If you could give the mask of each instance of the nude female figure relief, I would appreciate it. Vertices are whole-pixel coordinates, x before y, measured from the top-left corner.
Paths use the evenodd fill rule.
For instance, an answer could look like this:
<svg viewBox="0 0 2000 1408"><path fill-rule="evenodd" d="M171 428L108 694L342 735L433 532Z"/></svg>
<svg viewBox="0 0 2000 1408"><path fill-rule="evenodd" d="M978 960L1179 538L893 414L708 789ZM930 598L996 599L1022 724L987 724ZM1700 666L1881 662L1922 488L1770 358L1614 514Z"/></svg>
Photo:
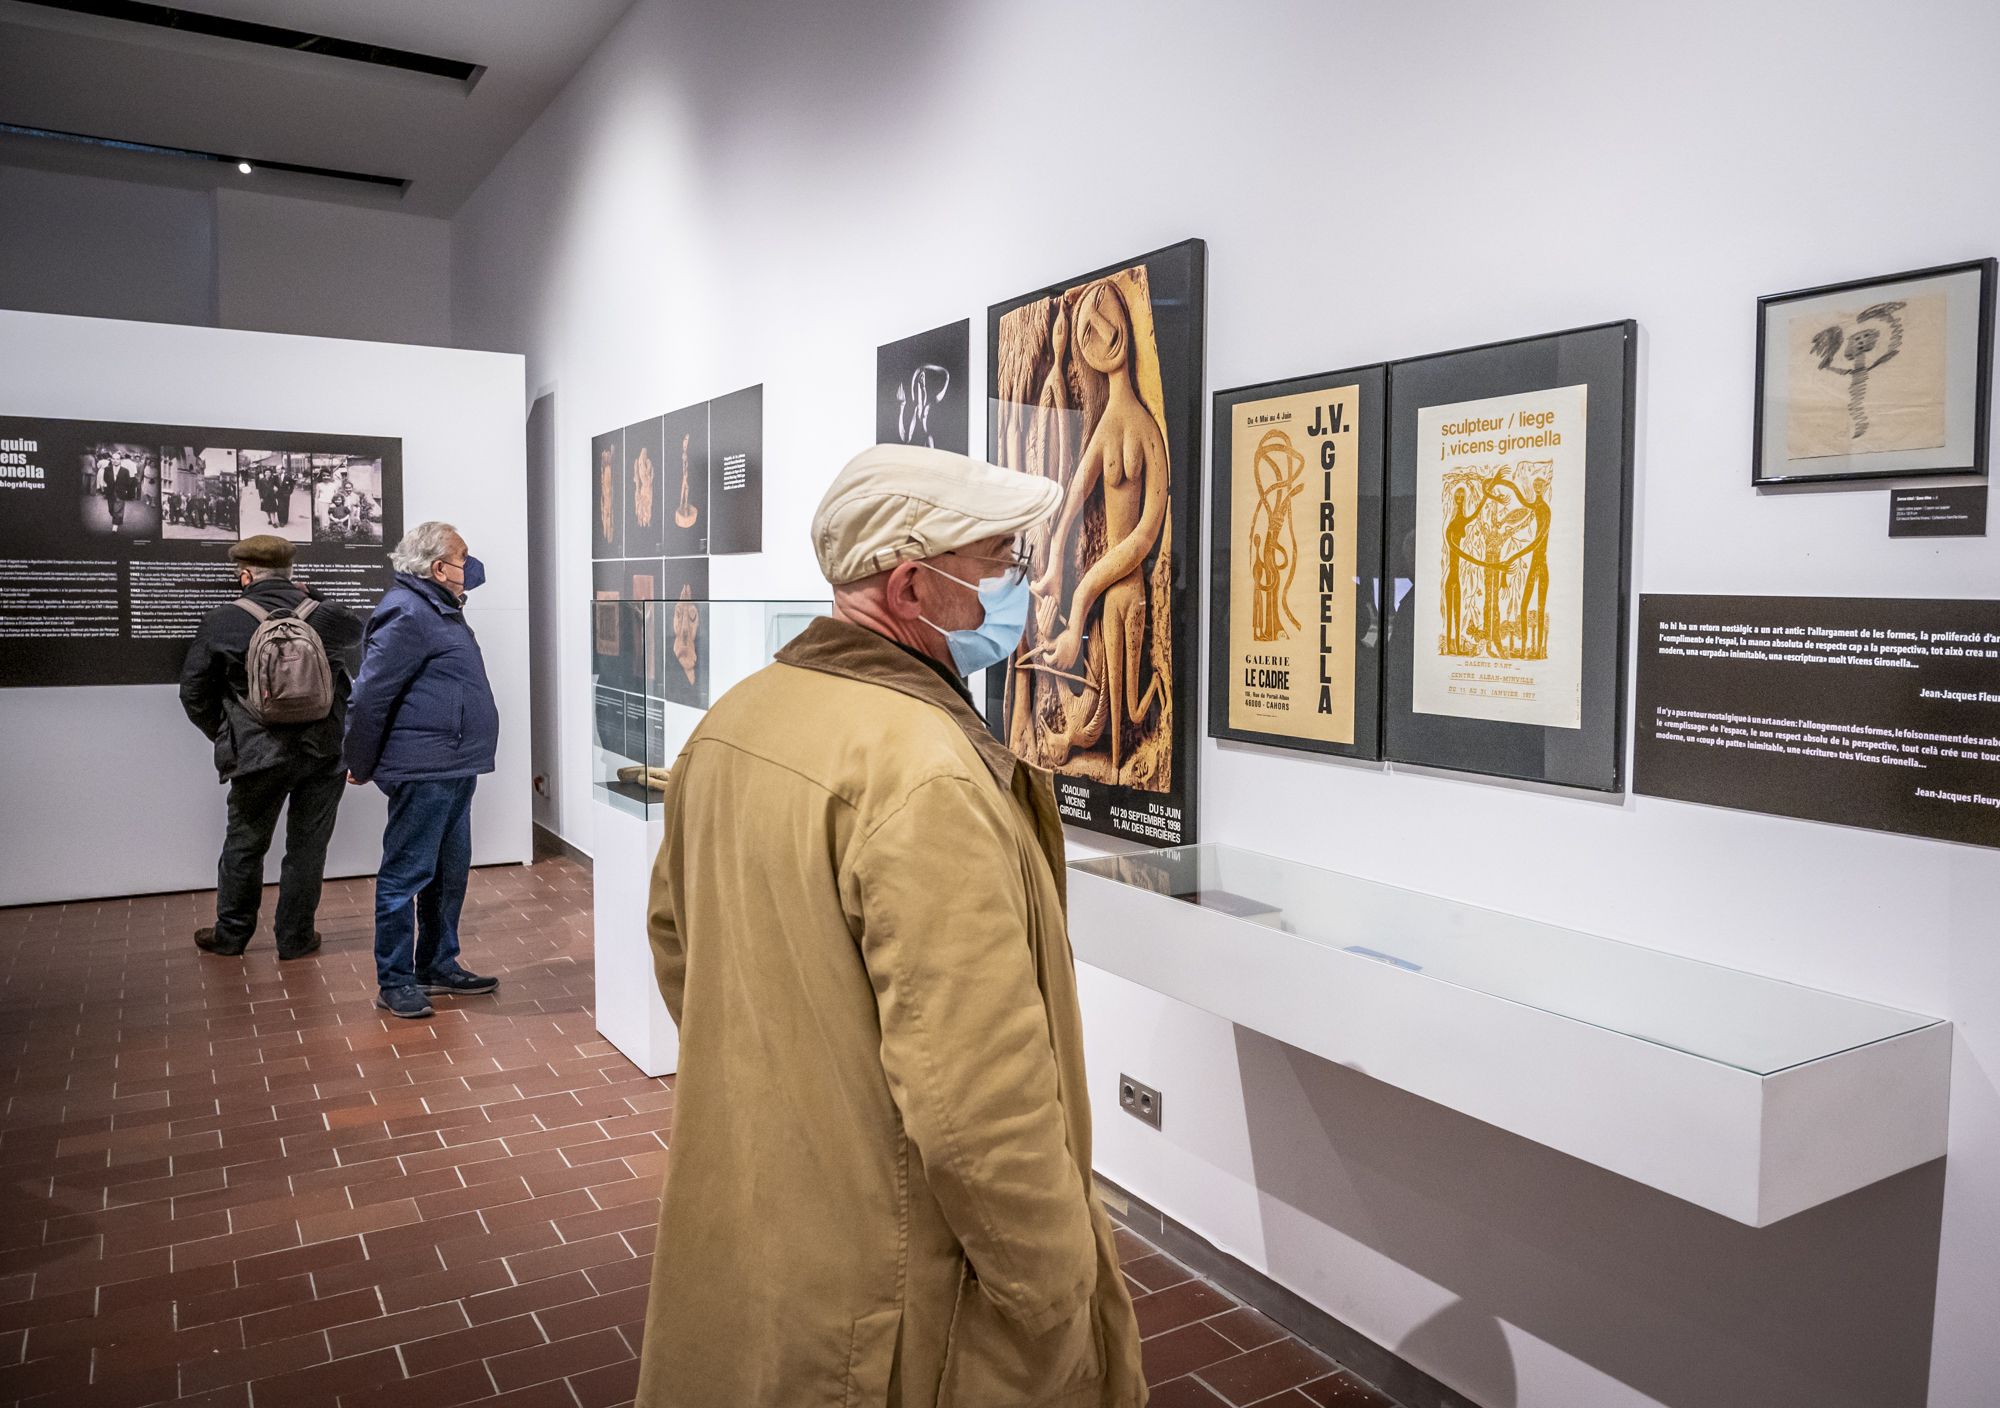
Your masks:
<svg viewBox="0 0 2000 1408"><path fill-rule="evenodd" d="M1166 681L1156 673L1150 682L1144 680L1150 617L1144 563L1163 539L1169 501L1168 453L1161 427L1138 393L1132 362L1132 322L1122 294L1110 279L1087 286L1075 301L1074 328L1076 356L1107 380L1106 402L1068 482L1064 504L1048 543L1045 572L1033 587L1036 595L1048 599L1060 584L1071 535L1095 494L1103 504L1104 546L1071 592L1060 634L1036 647L1030 658L1057 671L1070 672L1084 652L1084 637L1098 611L1096 638L1102 638L1103 692L1112 709L1109 743L1112 780L1118 780L1124 762L1123 725L1141 723L1165 694ZM1073 746L1066 739L1051 738L1061 749L1060 763Z"/></svg>

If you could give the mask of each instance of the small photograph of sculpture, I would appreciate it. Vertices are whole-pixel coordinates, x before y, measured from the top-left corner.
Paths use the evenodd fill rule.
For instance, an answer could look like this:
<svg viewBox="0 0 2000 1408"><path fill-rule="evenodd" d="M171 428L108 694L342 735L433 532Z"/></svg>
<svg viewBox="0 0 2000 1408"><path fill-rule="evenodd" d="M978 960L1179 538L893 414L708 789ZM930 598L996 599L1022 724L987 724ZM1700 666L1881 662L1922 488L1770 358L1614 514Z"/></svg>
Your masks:
<svg viewBox="0 0 2000 1408"><path fill-rule="evenodd" d="M1031 531L1033 605L1024 641L1010 665L1005 692L1006 737L1018 755L1066 775L1152 792L1169 792L1173 775L1172 514L1164 397L1146 268L1140 264L1033 301L1002 315L998 330L995 443L998 464L1058 481L1066 491L1056 519Z"/></svg>

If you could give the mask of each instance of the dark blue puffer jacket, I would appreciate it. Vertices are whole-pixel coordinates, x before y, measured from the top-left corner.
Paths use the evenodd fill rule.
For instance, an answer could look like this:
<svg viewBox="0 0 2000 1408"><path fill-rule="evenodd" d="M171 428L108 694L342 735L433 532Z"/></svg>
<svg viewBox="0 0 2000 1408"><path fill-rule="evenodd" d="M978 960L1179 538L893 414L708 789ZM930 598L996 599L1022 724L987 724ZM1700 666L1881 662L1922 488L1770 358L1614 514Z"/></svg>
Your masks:
<svg viewBox="0 0 2000 1408"><path fill-rule="evenodd" d="M494 771L498 732L497 709L475 637L452 593L435 583L400 571L370 618L364 640L362 665L349 700L344 755L355 779L383 784L464 777Z"/></svg>

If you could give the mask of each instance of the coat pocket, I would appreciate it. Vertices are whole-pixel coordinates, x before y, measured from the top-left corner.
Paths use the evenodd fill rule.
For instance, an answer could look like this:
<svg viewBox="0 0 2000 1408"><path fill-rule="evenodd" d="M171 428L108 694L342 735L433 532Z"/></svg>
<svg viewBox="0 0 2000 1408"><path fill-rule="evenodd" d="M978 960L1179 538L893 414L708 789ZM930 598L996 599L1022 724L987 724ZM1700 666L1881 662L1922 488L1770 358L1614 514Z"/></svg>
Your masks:
<svg viewBox="0 0 2000 1408"><path fill-rule="evenodd" d="M887 1408L891 1382L894 1375L903 1317L901 1306L861 1317L853 1322L843 1408Z"/></svg>
<svg viewBox="0 0 2000 1408"><path fill-rule="evenodd" d="M937 1399L938 1408L1011 1408L1058 1399L1103 1378L1105 1349L1094 1295L1072 1317L1040 1335L1030 1335L1000 1313L985 1296L969 1266L962 1277L949 1332L944 1369Z"/></svg>

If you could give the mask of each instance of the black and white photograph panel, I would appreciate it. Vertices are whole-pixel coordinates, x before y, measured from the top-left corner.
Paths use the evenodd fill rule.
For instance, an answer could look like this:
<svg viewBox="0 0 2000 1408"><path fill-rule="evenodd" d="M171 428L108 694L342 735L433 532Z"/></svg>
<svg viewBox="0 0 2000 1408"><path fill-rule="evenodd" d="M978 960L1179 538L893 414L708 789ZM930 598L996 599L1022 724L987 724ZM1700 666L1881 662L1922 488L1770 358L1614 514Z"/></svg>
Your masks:
<svg viewBox="0 0 2000 1408"><path fill-rule="evenodd" d="M344 546L381 546L384 540L381 460L357 455L313 453L311 457L314 542Z"/></svg>
<svg viewBox="0 0 2000 1408"><path fill-rule="evenodd" d="M159 510L161 472L158 446L103 442L91 445L80 457L79 502L84 527L94 535L150 539L159 537L161 520Z"/></svg>
<svg viewBox="0 0 2000 1408"><path fill-rule="evenodd" d="M294 542L310 542L313 537L313 523L309 457L304 453L244 448L238 455L240 490L239 531L245 536L268 534Z"/></svg>
<svg viewBox="0 0 2000 1408"><path fill-rule="evenodd" d="M235 449L169 445L163 450L164 539L188 541L234 541L239 537L240 499L238 476L238 453Z"/></svg>

